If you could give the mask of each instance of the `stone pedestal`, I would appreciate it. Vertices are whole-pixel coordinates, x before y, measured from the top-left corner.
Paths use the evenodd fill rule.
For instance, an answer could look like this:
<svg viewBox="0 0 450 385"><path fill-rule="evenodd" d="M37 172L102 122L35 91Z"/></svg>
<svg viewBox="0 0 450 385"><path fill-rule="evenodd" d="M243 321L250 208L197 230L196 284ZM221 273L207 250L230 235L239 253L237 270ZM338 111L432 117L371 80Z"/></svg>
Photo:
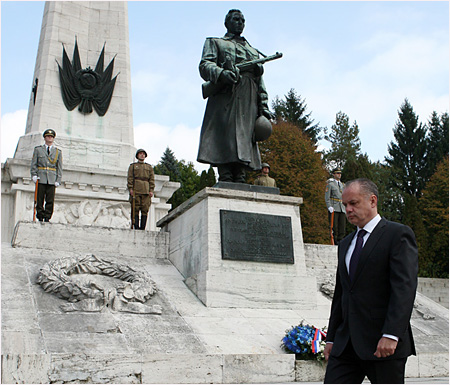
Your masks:
<svg viewBox="0 0 450 385"><path fill-rule="evenodd" d="M288 309L311 309L317 306L315 277L307 276L301 228L299 207L303 198L290 197L249 191L243 191L221 188L206 188L156 223L165 231L170 233L169 259L185 278L185 283L207 307L233 307ZM228 222L221 220L221 212L237 212L242 214L245 222L246 214L257 214L256 219L252 226L259 221L263 225L267 225L267 216L280 217L290 222L293 257L293 263L279 263L276 256L284 253L279 250L275 253L271 262L267 261L268 254L264 248L270 249L271 245L262 243L256 249L265 258L259 258L254 246L248 253L253 255L250 261L243 251L241 260L224 259L223 250L223 226L230 226ZM273 234L279 232L281 228L266 228L267 238L271 238L270 242L274 242ZM279 247L285 247L285 244L280 239ZM243 241L228 240L229 244ZM257 236L261 241L261 234L259 230ZM253 242L250 232L249 244ZM247 232L255 230L247 228ZM238 247L247 247L242 244Z"/></svg>

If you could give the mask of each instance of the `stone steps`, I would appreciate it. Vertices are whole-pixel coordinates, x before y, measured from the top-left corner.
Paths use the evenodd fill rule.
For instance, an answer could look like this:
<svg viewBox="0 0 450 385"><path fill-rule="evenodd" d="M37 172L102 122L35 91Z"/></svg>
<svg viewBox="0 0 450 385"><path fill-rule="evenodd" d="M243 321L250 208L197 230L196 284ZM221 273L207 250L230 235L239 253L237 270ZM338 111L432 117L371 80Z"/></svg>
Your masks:
<svg viewBox="0 0 450 385"><path fill-rule="evenodd" d="M100 256L128 256L167 259L169 234L164 232L152 231L138 231L126 229L90 226L81 226L53 223L20 221L15 226L11 244L14 247L49 250L58 250L62 252L71 252L76 251L81 254L94 254Z"/></svg>

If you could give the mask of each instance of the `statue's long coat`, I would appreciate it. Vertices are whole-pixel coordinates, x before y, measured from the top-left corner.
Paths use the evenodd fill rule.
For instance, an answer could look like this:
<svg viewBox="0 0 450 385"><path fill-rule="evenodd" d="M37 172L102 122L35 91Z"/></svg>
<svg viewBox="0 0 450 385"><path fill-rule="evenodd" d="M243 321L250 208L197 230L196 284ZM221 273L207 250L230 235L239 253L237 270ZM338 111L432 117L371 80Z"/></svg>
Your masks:
<svg viewBox="0 0 450 385"><path fill-rule="evenodd" d="M258 145L253 139L254 124L259 114L259 110L263 108L267 109L268 97L261 75L257 77L251 72L243 72L238 83L233 86L227 86L220 92L209 97L207 104L201 131L199 149L197 161L217 166L222 164L238 162L246 165L253 170L261 170L261 160ZM220 75L223 70L222 66L227 55L233 64L245 62L260 58L258 53L244 38L242 43L233 40L233 35L228 33L222 38L207 38L204 45L202 57L199 67L201 77L206 81L217 83Z"/></svg>

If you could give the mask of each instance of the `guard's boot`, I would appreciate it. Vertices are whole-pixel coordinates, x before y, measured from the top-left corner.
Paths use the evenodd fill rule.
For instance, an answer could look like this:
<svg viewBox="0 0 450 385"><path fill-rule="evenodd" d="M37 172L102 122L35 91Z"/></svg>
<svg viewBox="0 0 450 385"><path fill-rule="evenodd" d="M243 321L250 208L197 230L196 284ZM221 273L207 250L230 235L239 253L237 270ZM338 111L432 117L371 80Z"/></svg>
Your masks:
<svg viewBox="0 0 450 385"><path fill-rule="evenodd" d="M140 231L141 230L145 230L147 219L147 215L141 215Z"/></svg>
<svg viewBox="0 0 450 385"><path fill-rule="evenodd" d="M139 223L139 214L135 215L134 229L136 229L136 230L140 228Z"/></svg>

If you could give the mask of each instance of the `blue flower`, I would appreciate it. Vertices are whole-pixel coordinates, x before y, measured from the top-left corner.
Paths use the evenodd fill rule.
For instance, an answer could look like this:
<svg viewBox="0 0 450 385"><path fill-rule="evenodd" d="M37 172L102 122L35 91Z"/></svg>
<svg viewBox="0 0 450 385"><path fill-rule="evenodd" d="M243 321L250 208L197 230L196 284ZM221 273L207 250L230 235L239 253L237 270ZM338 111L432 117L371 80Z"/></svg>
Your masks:
<svg viewBox="0 0 450 385"><path fill-rule="evenodd" d="M324 360L323 351L323 343L321 351L317 353L313 353L312 348L313 341L317 330L314 326L308 325L303 323L303 320L299 325L291 328L290 330L286 331L286 335L282 338L282 346L286 351L298 354L298 359L313 360L311 359Z"/></svg>

